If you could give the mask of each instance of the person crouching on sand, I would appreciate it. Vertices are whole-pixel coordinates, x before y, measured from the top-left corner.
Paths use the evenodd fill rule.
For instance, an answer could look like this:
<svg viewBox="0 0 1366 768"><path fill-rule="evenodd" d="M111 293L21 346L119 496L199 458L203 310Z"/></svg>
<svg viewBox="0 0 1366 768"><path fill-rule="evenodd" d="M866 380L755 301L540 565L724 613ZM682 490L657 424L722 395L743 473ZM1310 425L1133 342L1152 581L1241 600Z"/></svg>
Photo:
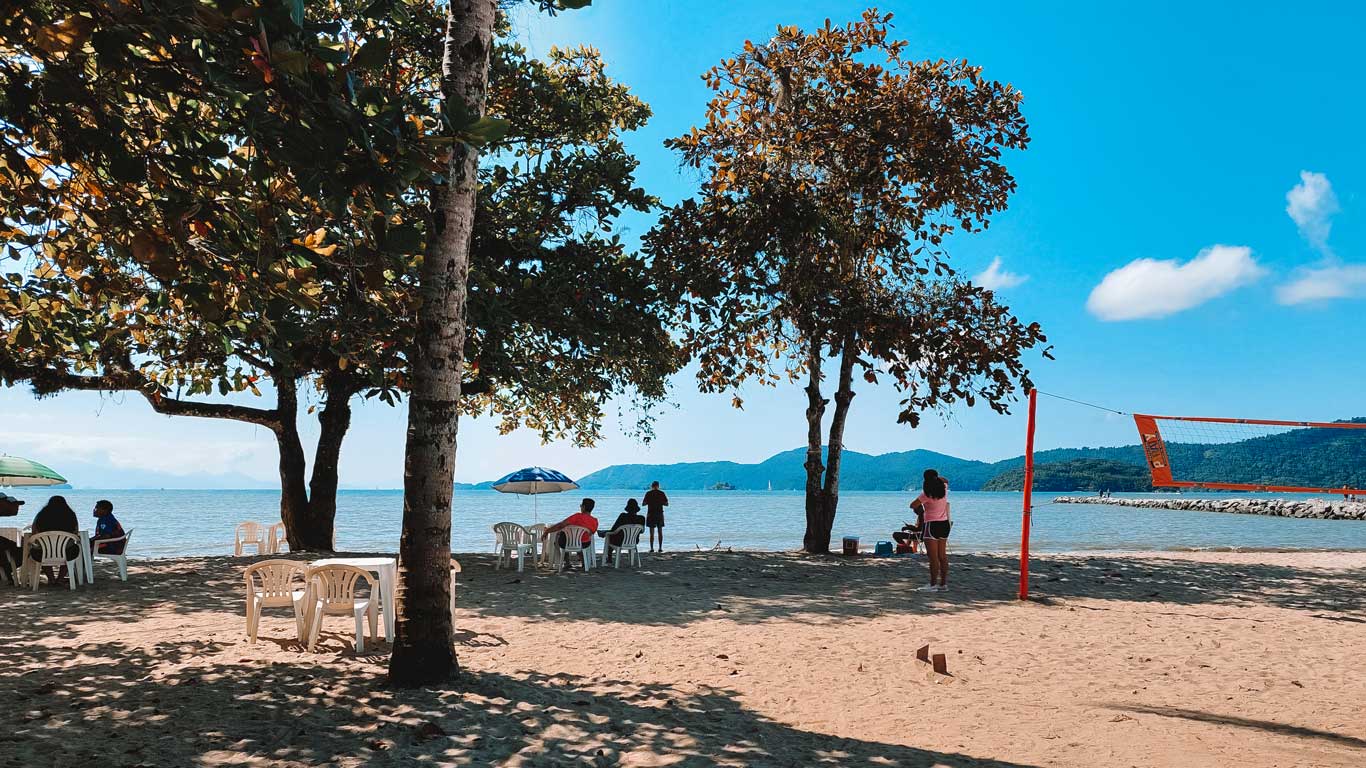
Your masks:
<svg viewBox="0 0 1366 768"><path fill-rule="evenodd" d="M923 517L924 541L930 569L930 583L919 591L946 591L948 565L946 548L951 526L948 496L948 481L933 470L926 470L921 494L911 503L911 508Z"/></svg>

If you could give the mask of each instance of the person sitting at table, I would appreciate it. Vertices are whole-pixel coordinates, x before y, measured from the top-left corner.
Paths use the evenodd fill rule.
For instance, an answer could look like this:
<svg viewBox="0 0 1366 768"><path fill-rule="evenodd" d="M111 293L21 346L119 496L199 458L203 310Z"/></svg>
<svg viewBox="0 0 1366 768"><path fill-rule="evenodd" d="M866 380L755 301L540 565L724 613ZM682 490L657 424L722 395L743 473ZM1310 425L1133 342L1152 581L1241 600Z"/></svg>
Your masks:
<svg viewBox="0 0 1366 768"><path fill-rule="evenodd" d="M548 537L556 533L558 546L563 547L566 541L563 529L569 526L581 526L587 529L581 542L587 544L591 542L593 533L598 530L598 521L591 513L595 506L595 501L590 498L584 498L581 503L579 511L571 515L564 520L545 529L544 536Z"/></svg>
<svg viewBox="0 0 1366 768"><path fill-rule="evenodd" d="M76 514L62 495L53 495L35 517L32 524L32 533L36 534L51 531L67 532L79 536L79 526ZM44 569L44 573L48 576L49 582L53 582L66 576L66 566L62 566L60 570L54 574L54 569L50 567ZM74 560L80 556L78 544L69 544L65 554L67 561ZM29 549L29 558L36 560L41 558L41 549L35 545Z"/></svg>
<svg viewBox="0 0 1366 768"><path fill-rule="evenodd" d="M112 502L105 500L100 500L95 505L93 514L97 519L96 528L91 540L92 552L117 555L123 553L126 542L122 540L126 534L120 523L114 516ZM99 543L108 539L120 539L107 543Z"/></svg>
<svg viewBox="0 0 1366 768"><path fill-rule="evenodd" d="M624 511L620 514L610 528L599 532L599 536L606 537L610 536L607 543L614 547L620 546L623 542L625 535L617 530L628 525L639 525L644 526L645 522L644 516L640 514L640 506L636 499L632 498L627 503Z"/></svg>

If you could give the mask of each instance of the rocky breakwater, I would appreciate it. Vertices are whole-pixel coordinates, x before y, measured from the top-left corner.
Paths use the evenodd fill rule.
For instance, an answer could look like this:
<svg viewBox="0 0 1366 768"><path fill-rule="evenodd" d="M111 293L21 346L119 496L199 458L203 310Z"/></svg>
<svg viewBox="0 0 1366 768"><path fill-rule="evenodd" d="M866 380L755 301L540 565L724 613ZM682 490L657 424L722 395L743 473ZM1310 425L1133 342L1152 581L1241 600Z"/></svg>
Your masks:
<svg viewBox="0 0 1366 768"><path fill-rule="evenodd" d="M1054 499L1054 503L1089 504L1102 504L1131 507L1262 515L1311 519L1354 520L1366 520L1366 502L1315 499L1301 500L1254 498L1194 498L1175 496L1168 498L1131 498L1084 496L1061 496Z"/></svg>

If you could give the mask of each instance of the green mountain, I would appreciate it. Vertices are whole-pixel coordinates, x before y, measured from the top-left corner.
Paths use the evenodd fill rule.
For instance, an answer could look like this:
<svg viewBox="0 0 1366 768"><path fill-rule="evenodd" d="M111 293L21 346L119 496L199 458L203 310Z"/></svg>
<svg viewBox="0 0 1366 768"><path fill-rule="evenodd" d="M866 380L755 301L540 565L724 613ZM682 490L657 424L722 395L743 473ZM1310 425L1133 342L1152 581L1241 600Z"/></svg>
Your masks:
<svg viewBox="0 0 1366 768"><path fill-rule="evenodd" d="M758 464L742 464L734 462L702 462L661 465L633 464L611 466L577 480L583 488L646 488L653 480L659 480L665 488L684 490L704 490L721 483L728 483L737 490L767 490L770 486L775 490L799 490L805 487L805 448L782 452ZM954 487L966 490L976 489L997 472L990 463L962 459L926 450L891 453L876 456L845 450L841 470L841 489L897 491L920 484L923 469L933 467L952 480Z"/></svg>
<svg viewBox="0 0 1366 768"><path fill-rule="evenodd" d="M1033 486L1036 491L1058 492L1109 490L1119 492L1153 491L1150 475L1146 467L1131 463L1106 459L1080 458L1063 461L1036 463L1034 469L1034 481ZM1017 468L1004 471L989 480L981 487L982 491L1021 491L1024 483L1024 468Z"/></svg>
<svg viewBox="0 0 1366 768"><path fill-rule="evenodd" d="M1169 458L1182 479L1321 487L1366 487L1366 430L1297 429L1280 434L1221 444L1168 444ZM646 488L651 481L659 480L665 488L700 491L724 482L740 490L801 490L805 484L805 448L783 452L755 465L724 461L654 465L640 464L614 465L579 479L583 488ZM841 472L841 490L898 491L919 486L923 470L932 467L948 478L955 490L981 490L1008 470L1023 469L1023 456L992 463L970 460L921 449L873 456L846 449ZM1047 470L1058 484L1068 477L1081 484L1070 488L1035 487L1048 490L1127 490L1137 476L1147 477L1145 456L1140 445L1089 447L1044 450L1035 453L1036 470L1045 465L1068 465ZM1020 488L1021 479L1002 478L991 486ZM1093 488L1084 484L1105 477L1110 483ZM1115 465L1138 467L1139 475ZM1089 460L1107 464L1074 463ZM1357 418L1353 423L1366 423L1366 418Z"/></svg>

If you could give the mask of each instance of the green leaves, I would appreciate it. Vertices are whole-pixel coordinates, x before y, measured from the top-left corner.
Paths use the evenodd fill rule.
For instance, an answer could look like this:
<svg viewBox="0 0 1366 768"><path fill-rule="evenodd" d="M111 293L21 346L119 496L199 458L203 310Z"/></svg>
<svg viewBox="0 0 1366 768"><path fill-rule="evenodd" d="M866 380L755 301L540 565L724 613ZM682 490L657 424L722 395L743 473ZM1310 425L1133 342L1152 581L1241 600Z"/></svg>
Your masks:
<svg viewBox="0 0 1366 768"><path fill-rule="evenodd" d="M351 59L350 64L351 68L378 68L386 65L392 46L392 41L387 38L375 38L366 42Z"/></svg>
<svg viewBox="0 0 1366 768"><path fill-rule="evenodd" d="M305 10L305 0L283 0L289 12L290 17L296 27L303 28Z"/></svg>
<svg viewBox="0 0 1366 768"><path fill-rule="evenodd" d="M507 133L510 127L509 121L501 118L482 117L471 123L457 134L462 140L477 146L487 145L501 140Z"/></svg>
<svg viewBox="0 0 1366 768"><path fill-rule="evenodd" d="M443 117L452 135L458 140L472 146L481 147L501 140L507 133L511 124L505 119L476 115L462 102L457 99L448 99L443 104Z"/></svg>
<svg viewBox="0 0 1366 768"><path fill-rule="evenodd" d="M705 391L727 391L750 379L769 384L809 373L828 355L850 350L866 382L888 377L910 395L899 420L915 425L921 410L980 400L1000 410L1029 378L1021 356L1045 340L1036 325L1023 325L992 297L955 278L943 245L955 231L979 231L1005 204L1016 183L1001 161L1005 150L1027 146L1027 129L1014 88L981 78L979 69L961 61L911 62L901 59L906 43L889 39L889 17L870 11L854 22L808 32L785 26L765 44L750 44L703 76L714 93L703 124L666 143L704 175L701 194L666 211L644 240L657 286L678 293L681 343L698 364L698 386Z"/></svg>

